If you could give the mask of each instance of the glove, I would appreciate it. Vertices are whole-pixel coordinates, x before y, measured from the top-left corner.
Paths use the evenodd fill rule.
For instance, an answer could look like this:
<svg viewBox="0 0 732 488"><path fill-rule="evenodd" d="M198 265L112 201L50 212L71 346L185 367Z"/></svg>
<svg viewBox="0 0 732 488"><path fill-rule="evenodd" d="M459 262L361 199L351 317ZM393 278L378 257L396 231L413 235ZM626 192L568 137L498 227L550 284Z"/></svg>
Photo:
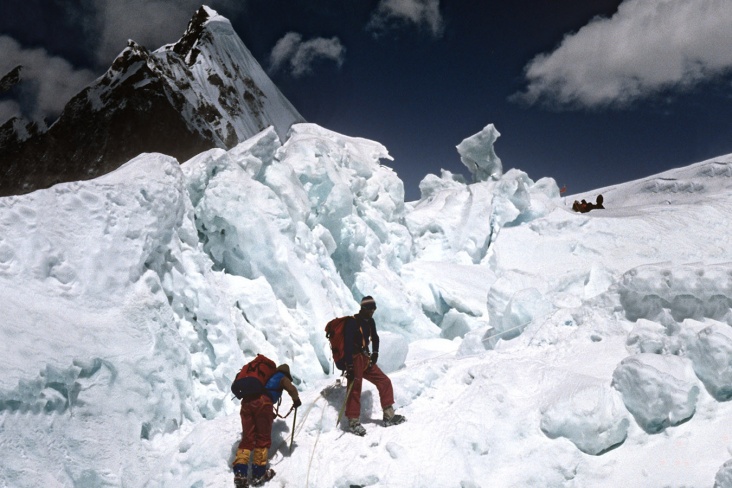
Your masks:
<svg viewBox="0 0 732 488"><path fill-rule="evenodd" d="M293 404L294 408L299 408L302 404L301 399L300 401L299 397L297 397L293 399Z"/></svg>
<svg viewBox="0 0 732 488"><path fill-rule="evenodd" d="M355 376L354 371L353 364L350 364L346 366L346 370L345 375L348 381L352 381L353 380Z"/></svg>
<svg viewBox="0 0 732 488"><path fill-rule="evenodd" d="M378 352L373 352L370 356L370 365L375 365L377 362L379 354Z"/></svg>

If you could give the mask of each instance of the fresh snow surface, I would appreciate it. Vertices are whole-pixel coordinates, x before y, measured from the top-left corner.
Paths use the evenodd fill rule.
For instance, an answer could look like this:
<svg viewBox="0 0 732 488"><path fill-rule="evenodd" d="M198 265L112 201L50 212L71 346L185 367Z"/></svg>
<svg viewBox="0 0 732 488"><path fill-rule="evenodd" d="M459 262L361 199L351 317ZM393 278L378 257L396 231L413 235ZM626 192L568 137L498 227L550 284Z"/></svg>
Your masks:
<svg viewBox="0 0 732 488"><path fill-rule="evenodd" d="M405 203L402 181L382 161L391 158L378 142L340 135L314 125L299 124L283 143L271 127L230 150L214 149L181 164L161 154L143 154L112 173L90 181L62 184L26 195L0 198L0 451L1 487L233 487L231 465L240 435L238 407L228 388L238 369L257 352L290 364L303 401L296 418L275 421L270 461L277 474L268 487L732 487L732 332L732 221L732 155L582 195L562 197L552 178L534 181L516 168L503 173L491 146L498 132L470 138L460 153L483 155L482 176L470 185L448 172L424 178L420 201ZM368 435L356 438L335 423L346 393L333 370L323 327L332 317L355 313L361 296L373 295L379 305L375 317L383 337L380 362L394 383L397 411L409 419L402 425L383 429L377 392L368 383L364 390L362 419ZM580 215L568 209L575 198L593 199L601 191L607 208Z"/></svg>

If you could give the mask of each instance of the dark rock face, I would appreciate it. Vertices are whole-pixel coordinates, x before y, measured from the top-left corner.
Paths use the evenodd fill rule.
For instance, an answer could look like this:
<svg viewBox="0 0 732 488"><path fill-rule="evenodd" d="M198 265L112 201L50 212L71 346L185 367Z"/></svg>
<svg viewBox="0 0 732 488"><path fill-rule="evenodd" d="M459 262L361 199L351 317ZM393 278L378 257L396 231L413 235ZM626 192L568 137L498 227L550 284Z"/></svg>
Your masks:
<svg viewBox="0 0 732 488"><path fill-rule="evenodd" d="M131 41L105 74L79 93L67 104L59 117L48 129L13 118L0 127L0 196L22 194L63 182L91 179L110 172L141 153L158 152L170 155L182 162L203 151L216 147L228 149L270 125L274 125L282 132L287 130L289 123L305 121L281 95L248 52L243 56L244 46L234 55L222 49L206 25L211 11L201 7L192 18L183 37L171 47L165 47L153 53ZM291 115L289 119L274 121L266 116L268 97L241 65L258 70L256 76L267 84L270 95L276 92ZM0 87L12 88L20 78L21 66L0 78ZM191 68L200 56L207 66L203 80L192 73ZM212 98L205 94L219 93Z"/></svg>
<svg viewBox="0 0 732 488"><path fill-rule="evenodd" d="M0 80L0 94L10 90L14 86L20 81L20 73L22 69L22 66L18 66L3 76Z"/></svg>
<svg viewBox="0 0 732 488"><path fill-rule="evenodd" d="M4 148L0 160L0 196L26 193L62 182L91 179L111 171L143 152L162 152L183 161L213 146L211 141L190 130L186 124L164 96L153 91L155 86L151 83L150 90L146 89L120 102L121 108L112 113L91 111L88 102L76 99L68 105L63 117L46 132L35 135L25 141L14 140ZM109 132L113 132L115 137L108 137Z"/></svg>
<svg viewBox="0 0 732 488"><path fill-rule="evenodd" d="M96 110L90 96L96 89L87 87L70 101L57 121L45 132L36 133L24 140L12 136L12 119L0 129L0 141L4 141L0 155L0 196L26 193L62 182L91 179L111 171L142 152L162 152L183 161L213 146L212 141L191 130L166 95L166 89L141 60L134 60L132 53L126 63L117 63L116 70L110 70L97 84L109 83L109 73L118 74L125 79L107 93L108 98L103 100L104 106L114 108Z"/></svg>
<svg viewBox="0 0 732 488"><path fill-rule="evenodd" d="M190 22L186 31L182 38L174 45L173 50L175 53L181 56L185 56L190 53L191 55L188 62L189 66L193 64L198 53L198 51L192 51L193 47L202 36L204 32L203 25L208 18L208 14L202 6L194 15Z"/></svg>

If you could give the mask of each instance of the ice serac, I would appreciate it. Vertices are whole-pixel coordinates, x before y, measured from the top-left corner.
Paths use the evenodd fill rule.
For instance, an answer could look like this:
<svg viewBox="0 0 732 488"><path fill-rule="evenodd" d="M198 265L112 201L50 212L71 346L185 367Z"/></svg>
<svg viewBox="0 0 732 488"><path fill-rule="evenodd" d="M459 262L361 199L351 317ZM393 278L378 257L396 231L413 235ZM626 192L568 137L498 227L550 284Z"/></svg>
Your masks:
<svg viewBox="0 0 732 488"><path fill-rule="evenodd" d="M172 158L157 153L134 159L117 170L93 181L63 184L28 195L0 199L0 225L3 229L0 247L0 298L6 319L2 333L13 335L18 342L2 356L8 367L0 383L0 412L28 414L4 427L4 434L23 443L23 453L2 456L19 469L2 480L10 486L27 487L40 484L39 478L58 486L120 486L129 483L139 486L145 482L128 466L139 465L140 443L179 429L187 422L213 417L232 408L220 394L243 358L233 325L239 323L240 334L254 334L242 316L230 314L221 305L235 306L225 291L227 282L211 271L212 264L198 248L198 239L180 165ZM28 476L28 468L42 458L50 475ZM53 434L39 426L39 416L54 416ZM18 301L21 296L35 296L36 304L31 311ZM265 350L266 342L256 337L251 338ZM84 440L103 432L92 444ZM58 442L49 442L49 436L59 435Z"/></svg>
<svg viewBox="0 0 732 488"><path fill-rule="evenodd" d="M27 127L15 118L0 127L0 195L21 194L63 182L89 179L110 172L142 152L158 152L171 155L181 162L214 147L229 149L271 125L282 139L291 125L305 120L277 88L239 38L228 20L207 7L201 7L193 17L183 37L178 41L151 51L133 41L120 53L106 73L73 97L50 128Z"/></svg>
<svg viewBox="0 0 732 488"><path fill-rule="evenodd" d="M442 337L464 337L471 331L486 331L493 303L484 304L486 295L493 298L500 294L491 289L497 279L488 265L492 257L492 248L503 228L515 227L542 217L554 210L560 191L552 178L544 178L534 182L524 172L514 169L503 174L500 160L492 147L499 134L491 123L479 133L466 139L457 147L463 161L473 173L475 181L469 184L460 176L443 170L441 176L427 175L420 184L421 199L408 205L405 221L411 235L414 259L402 269L402 277L411 295L417 297L424 311L442 330ZM453 290L460 289L469 281L480 293L482 304L478 305L458 296ZM490 320L494 333L526 326L530 320L520 324L491 315ZM464 276L475 277L458 285L447 278L446 269L454 270ZM469 342L479 348L474 350L466 344L473 352L493 346L494 341L475 338ZM510 296L497 305L497 310L507 310ZM527 308L517 302L515 308Z"/></svg>
<svg viewBox="0 0 732 488"><path fill-rule="evenodd" d="M642 353L622 360L614 372L612 385L622 394L623 401L640 426L648 433L658 433L670 426L678 425L694 415L700 390L690 360L676 356Z"/></svg>
<svg viewBox="0 0 732 488"><path fill-rule="evenodd" d="M367 294L380 296L377 317L385 330L397 330L407 337L423 337L434 333L435 327L423 313L418 303L408 295L401 282L398 271L411 257L411 239L404 222L403 184L392 170L380 164L379 160L390 156L381 144L369 140L344 136L311 124L295 124L286 143L282 145L272 127L227 152L216 150L203 154L183 164L195 208L197 224L204 248L219 270L250 280L263 280L271 290L282 312L281 316L308 326L309 339L324 371L330 368L322 328L333 316L356 313L358 299ZM249 318L257 315L244 310Z"/></svg>
<svg viewBox="0 0 732 488"><path fill-rule="evenodd" d="M608 385L583 379L572 384L571 394L568 395L566 390L562 389L560 393L550 398L541 409L541 429L549 438L565 437L571 441L582 451L588 454L598 455L622 443L626 438L629 425L627 414L619 394Z"/></svg>
<svg viewBox="0 0 732 488"><path fill-rule="evenodd" d="M496 154L493 146L500 134L493 124L489 124L480 132L463 140L457 147L462 162L469 170L473 177L474 181L485 181L490 179L495 180L499 179L503 173L502 163L500 159Z"/></svg>

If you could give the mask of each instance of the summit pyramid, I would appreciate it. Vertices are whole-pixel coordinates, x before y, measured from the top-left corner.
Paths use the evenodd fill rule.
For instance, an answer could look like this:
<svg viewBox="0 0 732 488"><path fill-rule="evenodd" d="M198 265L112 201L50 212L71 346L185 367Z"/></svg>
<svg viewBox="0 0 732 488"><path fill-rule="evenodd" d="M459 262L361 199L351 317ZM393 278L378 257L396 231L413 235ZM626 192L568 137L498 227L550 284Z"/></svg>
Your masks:
<svg viewBox="0 0 732 488"><path fill-rule="evenodd" d="M183 161L205 150L216 147L228 149L272 125L282 139L293 123L304 122L303 118L273 83L233 29L229 20L204 5L193 16L186 31L178 41L151 51L133 41L120 53L105 73L71 99L55 122L47 129L27 128L17 119L11 119L0 128L0 196L26 193L62 182L89 179L109 172L142 152L161 152Z"/></svg>

